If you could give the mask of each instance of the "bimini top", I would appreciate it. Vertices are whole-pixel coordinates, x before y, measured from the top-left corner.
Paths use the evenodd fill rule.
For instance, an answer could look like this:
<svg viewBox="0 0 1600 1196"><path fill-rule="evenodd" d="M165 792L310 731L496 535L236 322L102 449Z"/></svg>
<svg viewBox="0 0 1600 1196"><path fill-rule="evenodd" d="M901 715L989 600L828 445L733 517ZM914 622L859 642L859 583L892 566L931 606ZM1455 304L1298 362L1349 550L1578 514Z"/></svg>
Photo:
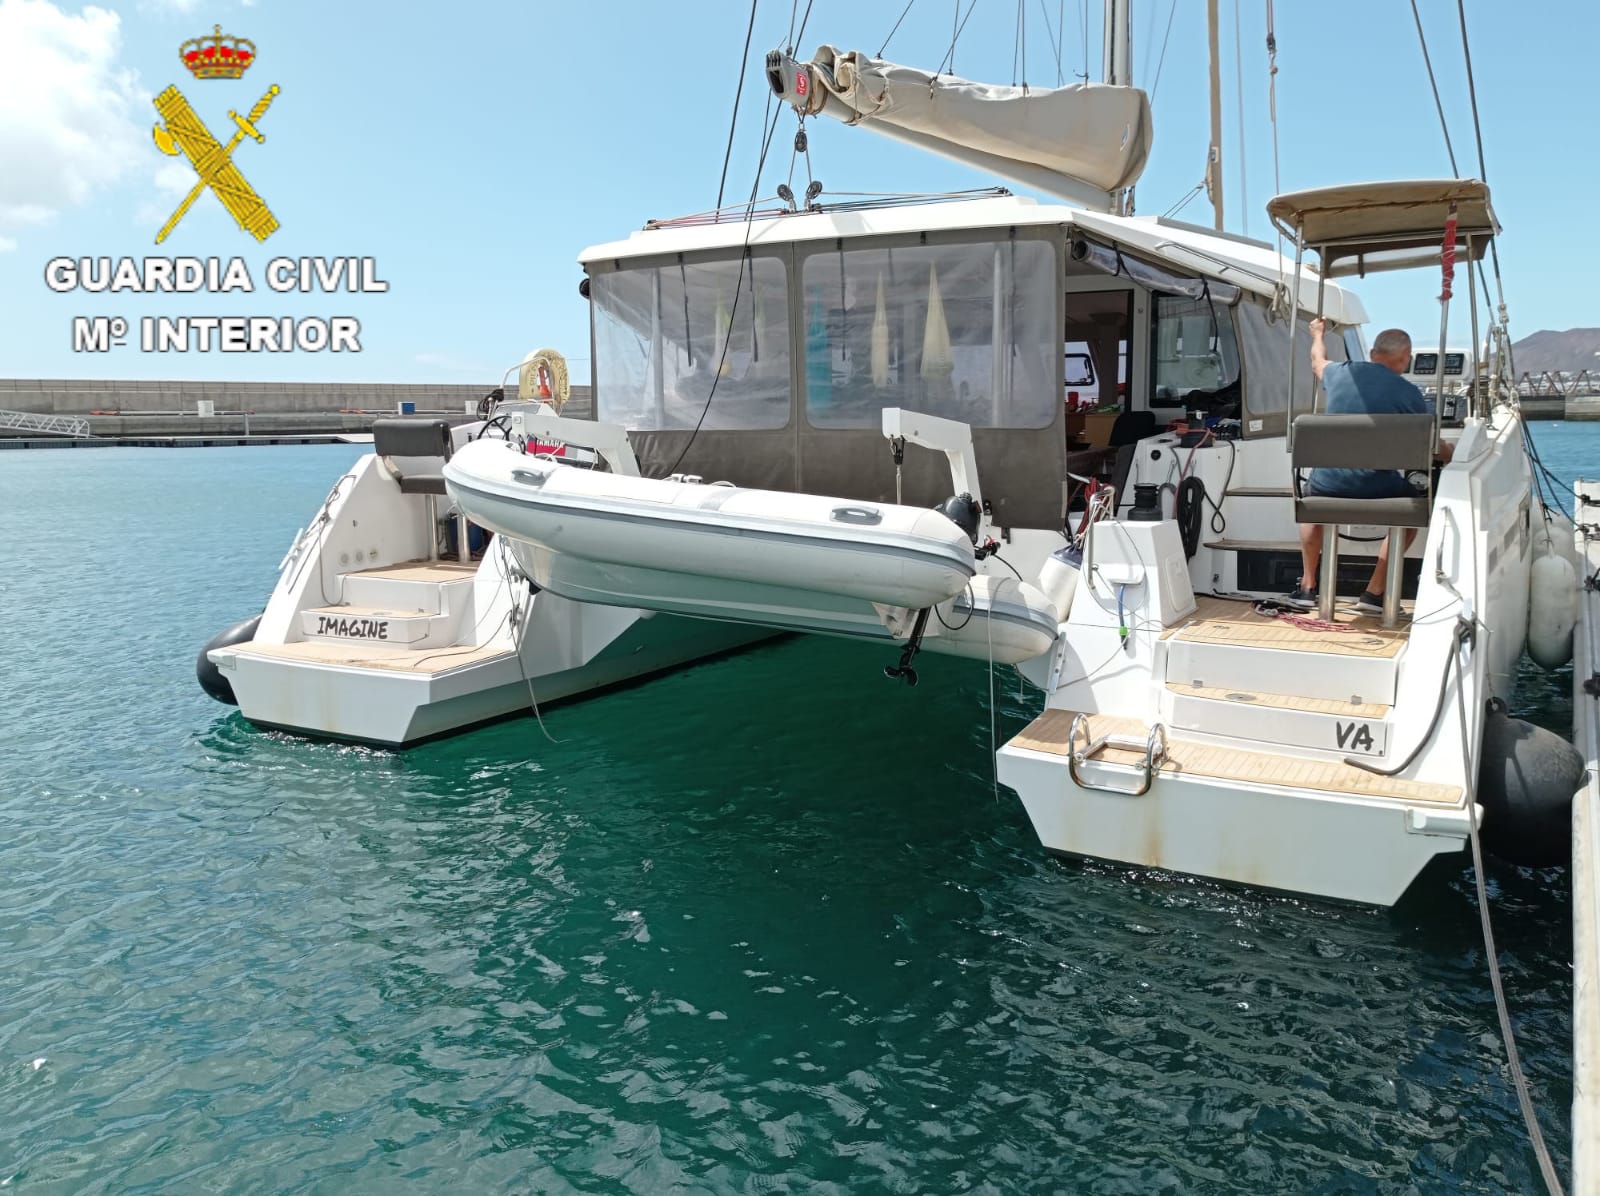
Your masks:
<svg viewBox="0 0 1600 1196"><path fill-rule="evenodd" d="M1293 276L1293 262L1280 256L1272 245L1160 218L1116 216L1012 195L958 202L835 211L825 209L790 213L747 222L742 219L645 228L622 240L591 246L577 260L591 269L633 265L685 253L736 253L742 248L770 250L782 245L907 235L924 232L958 232L1047 226L1059 229L1066 240L1078 236L1151 260L1172 272L1226 282L1268 300ZM1323 297L1323 310L1328 318L1342 325L1363 324L1368 317L1357 295L1327 283ZM1307 264L1299 277L1299 300L1303 311L1316 311L1319 275Z"/></svg>
<svg viewBox="0 0 1600 1196"><path fill-rule="evenodd" d="M1342 185L1279 195L1267 203L1268 214L1279 229L1319 254L1325 276L1335 277L1428 265L1439 262L1451 207L1455 207L1457 246L1470 246L1473 259L1482 258L1492 237L1500 231L1492 209L1487 184L1475 179L1411 180Z"/></svg>

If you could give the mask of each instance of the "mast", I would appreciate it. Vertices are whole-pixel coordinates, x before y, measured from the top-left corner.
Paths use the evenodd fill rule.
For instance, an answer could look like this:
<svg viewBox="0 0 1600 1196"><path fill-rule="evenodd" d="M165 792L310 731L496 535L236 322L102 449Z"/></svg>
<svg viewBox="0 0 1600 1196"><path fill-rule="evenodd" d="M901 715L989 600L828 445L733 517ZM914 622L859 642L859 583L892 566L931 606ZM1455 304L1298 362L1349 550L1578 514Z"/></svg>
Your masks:
<svg viewBox="0 0 1600 1196"><path fill-rule="evenodd" d="M1220 76L1219 30L1219 0L1207 0L1211 139L1208 151L1205 179L1207 194L1213 206L1215 229L1224 231L1224 202L1222 156L1222 98Z"/></svg>
<svg viewBox="0 0 1600 1196"><path fill-rule="evenodd" d="M1129 0L1105 0L1104 11L1103 67L1103 80L1106 84L1131 86L1131 25Z"/></svg>
<svg viewBox="0 0 1600 1196"><path fill-rule="evenodd" d="M1103 80L1107 85L1132 86L1131 66L1132 62L1130 0L1104 0L1103 61ZM1115 214L1131 215L1133 206L1133 187L1129 186L1114 193L1112 209Z"/></svg>

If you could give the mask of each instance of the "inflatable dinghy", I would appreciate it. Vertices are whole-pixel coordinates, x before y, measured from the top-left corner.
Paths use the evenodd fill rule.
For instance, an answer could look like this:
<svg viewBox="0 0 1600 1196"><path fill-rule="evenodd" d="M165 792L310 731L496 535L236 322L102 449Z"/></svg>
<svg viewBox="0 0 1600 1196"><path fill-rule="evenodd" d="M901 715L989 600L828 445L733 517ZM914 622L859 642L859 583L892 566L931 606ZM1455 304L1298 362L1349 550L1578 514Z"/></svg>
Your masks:
<svg viewBox="0 0 1600 1196"><path fill-rule="evenodd" d="M538 585L571 600L835 634L892 638L878 607L917 610L941 605L964 593L978 573L973 545L964 531L937 510L703 483L696 479L650 479L586 470L518 452L506 441L479 440L458 449L443 469L447 491L469 519L512 540L517 561Z"/></svg>

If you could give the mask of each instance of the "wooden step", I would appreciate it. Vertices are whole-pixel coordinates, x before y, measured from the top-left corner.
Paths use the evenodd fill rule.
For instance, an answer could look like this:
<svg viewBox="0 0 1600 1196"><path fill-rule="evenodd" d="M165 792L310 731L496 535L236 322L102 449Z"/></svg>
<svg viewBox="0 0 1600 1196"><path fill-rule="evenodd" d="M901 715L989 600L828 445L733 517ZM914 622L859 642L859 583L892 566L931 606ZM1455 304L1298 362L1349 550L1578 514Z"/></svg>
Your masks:
<svg viewBox="0 0 1600 1196"><path fill-rule="evenodd" d="M1249 751L1188 741L1169 733L1166 756L1156 774L1159 781L1187 776L1395 801L1402 803L1420 802L1438 805L1459 805L1462 794L1458 786L1380 776L1335 760L1315 759L1262 751ZM1069 734L1076 711L1049 709L1009 742L1006 746L1061 756L1070 755ZM1109 734L1144 739L1150 729L1138 719L1091 713L1088 727L1091 738ZM1143 767L1143 753L1108 746L1093 758L1097 761Z"/></svg>
<svg viewBox="0 0 1600 1196"><path fill-rule="evenodd" d="M469 606L478 567L443 561L415 561L402 564L346 573L341 576L338 597L351 606L398 610L418 610L430 614L457 614Z"/></svg>
<svg viewBox="0 0 1600 1196"><path fill-rule="evenodd" d="M1295 496L1291 487L1254 487L1240 486L1226 490L1224 497L1235 497L1291 499Z"/></svg>
<svg viewBox="0 0 1600 1196"><path fill-rule="evenodd" d="M1364 718L1386 718L1393 711L1391 706L1379 703L1363 703L1292 695L1177 684L1168 682L1167 688L1171 693L1258 708L1263 707L1303 712Z"/></svg>
<svg viewBox="0 0 1600 1196"><path fill-rule="evenodd" d="M1230 600L1207 595L1198 597L1195 614L1162 634L1166 666L1160 681L1190 688L1285 694L1335 702L1388 705L1394 698L1397 661L1407 641L1407 627L1384 630L1378 619L1341 609L1330 627L1306 616L1276 617L1257 613L1249 600Z"/></svg>
<svg viewBox="0 0 1600 1196"><path fill-rule="evenodd" d="M449 616L415 608L359 606L351 604L311 608L301 612L301 632L309 638L338 639L364 642L412 645L443 632L452 621Z"/></svg>
<svg viewBox="0 0 1600 1196"><path fill-rule="evenodd" d="M1290 619L1256 612L1253 601L1198 594L1196 611L1181 623L1163 632L1162 639L1289 651L1329 653L1367 657L1395 657L1403 649L1410 632L1407 624L1384 630L1378 617L1360 614L1349 608L1336 610L1333 628L1307 625L1294 619L1303 618L1315 624L1314 611Z"/></svg>
<svg viewBox="0 0 1600 1196"><path fill-rule="evenodd" d="M1389 744L1391 707L1381 703L1169 683L1161 714L1169 728L1268 744L1276 748L1301 748L1335 757L1353 756L1385 758Z"/></svg>

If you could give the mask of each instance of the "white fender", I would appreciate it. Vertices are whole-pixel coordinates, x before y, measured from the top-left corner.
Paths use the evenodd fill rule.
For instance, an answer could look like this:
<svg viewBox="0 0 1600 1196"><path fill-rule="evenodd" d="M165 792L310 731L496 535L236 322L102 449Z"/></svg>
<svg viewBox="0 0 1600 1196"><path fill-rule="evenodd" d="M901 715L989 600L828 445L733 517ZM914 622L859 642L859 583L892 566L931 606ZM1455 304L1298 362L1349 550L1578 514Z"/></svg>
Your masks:
<svg viewBox="0 0 1600 1196"><path fill-rule="evenodd" d="M1053 552L1045 562L1040 572L1038 588L1055 609L1058 622L1066 621L1070 613L1072 601L1081 577L1082 565L1082 552L1068 544Z"/></svg>
<svg viewBox="0 0 1600 1196"><path fill-rule="evenodd" d="M1543 668L1553 670L1565 664L1573 657L1573 638L1579 603L1579 586L1576 572L1569 560L1559 552L1547 551L1535 559L1531 567L1526 648L1529 656Z"/></svg>

